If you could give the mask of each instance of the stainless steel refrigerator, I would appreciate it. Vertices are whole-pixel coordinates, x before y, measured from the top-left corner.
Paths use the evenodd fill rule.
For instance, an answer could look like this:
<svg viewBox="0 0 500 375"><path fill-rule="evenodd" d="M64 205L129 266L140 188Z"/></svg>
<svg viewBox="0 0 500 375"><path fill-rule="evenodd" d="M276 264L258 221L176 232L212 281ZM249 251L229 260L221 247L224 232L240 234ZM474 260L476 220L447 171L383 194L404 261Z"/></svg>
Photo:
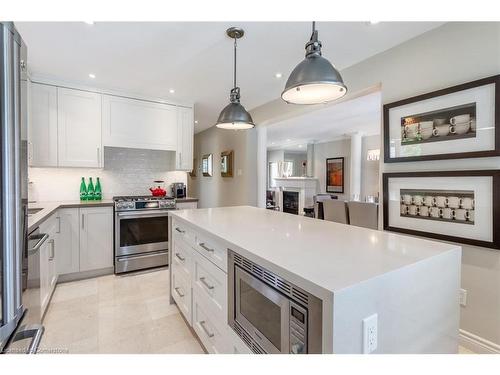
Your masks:
<svg viewBox="0 0 500 375"><path fill-rule="evenodd" d="M0 137L0 334L0 352L35 353L44 328L39 324L40 314L29 310L29 298L23 297L34 294L28 284L29 256L36 252L36 247L28 248L27 222L28 218L27 157L27 49L21 37L11 22L0 22L0 120L1 124ZM40 288L35 283L34 289ZM30 262L36 266L36 261ZM38 302L35 297L35 307Z"/></svg>

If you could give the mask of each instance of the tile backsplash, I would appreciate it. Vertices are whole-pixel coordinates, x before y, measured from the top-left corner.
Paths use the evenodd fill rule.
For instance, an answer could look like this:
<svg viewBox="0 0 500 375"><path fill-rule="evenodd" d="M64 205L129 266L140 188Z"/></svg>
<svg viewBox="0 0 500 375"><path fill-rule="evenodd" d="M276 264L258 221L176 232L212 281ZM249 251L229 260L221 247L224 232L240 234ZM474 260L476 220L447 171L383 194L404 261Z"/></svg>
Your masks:
<svg viewBox="0 0 500 375"><path fill-rule="evenodd" d="M175 159L175 152L151 150L104 147L104 168L29 168L29 201L35 201L78 200L81 177L85 177L88 184L88 177L93 177L94 184L96 176L100 178L103 191L103 199L110 199L114 196L121 195L150 195L149 187L154 186L154 180L164 180L168 191L172 182L182 182L187 183L187 172L174 171Z"/></svg>

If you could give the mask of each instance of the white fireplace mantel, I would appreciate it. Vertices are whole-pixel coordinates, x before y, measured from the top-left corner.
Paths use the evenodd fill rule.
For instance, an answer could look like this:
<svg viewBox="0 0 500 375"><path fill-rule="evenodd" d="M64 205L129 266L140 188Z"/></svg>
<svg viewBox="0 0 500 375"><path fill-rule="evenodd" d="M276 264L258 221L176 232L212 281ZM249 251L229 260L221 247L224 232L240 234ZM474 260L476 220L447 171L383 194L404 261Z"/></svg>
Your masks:
<svg viewBox="0 0 500 375"><path fill-rule="evenodd" d="M275 178L276 185L278 192L278 200L281 210L283 205L282 191L295 191L299 192L299 214L303 214L303 208L308 207L313 205L313 197L317 194L318 190L318 179L313 177L286 177L281 178Z"/></svg>

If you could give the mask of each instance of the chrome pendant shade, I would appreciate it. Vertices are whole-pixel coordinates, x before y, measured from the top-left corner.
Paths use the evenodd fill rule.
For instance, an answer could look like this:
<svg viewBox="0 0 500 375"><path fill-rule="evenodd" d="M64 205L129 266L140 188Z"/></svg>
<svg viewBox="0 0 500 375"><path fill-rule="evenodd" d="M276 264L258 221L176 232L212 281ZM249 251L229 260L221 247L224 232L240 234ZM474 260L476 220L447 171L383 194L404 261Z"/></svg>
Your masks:
<svg viewBox="0 0 500 375"><path fill-rule="evenodd" d="M243 130L255 127L251 115L246 110L240 102L240 89L236 83L236 59L237 39L241 38L244 34L243 29L232 27L227 30L226 32L228 36L234 39L234 84L230 94L230 102L221 112L216 123L216 127L223 129Z"/></svg>
<svg viewBox="0 0 500 375"><path fill-rule="evenodd" d="M296 66L288 78L285 89L281 96L284 101L295 104L321 104L341 98L346 94L347 88L344 83L340 74L330 62L322 56L321 49L322 45L318 38L318 34L313 21L312 34L310 40L305 46L306 52L306 56L304 60Z"/></svg>

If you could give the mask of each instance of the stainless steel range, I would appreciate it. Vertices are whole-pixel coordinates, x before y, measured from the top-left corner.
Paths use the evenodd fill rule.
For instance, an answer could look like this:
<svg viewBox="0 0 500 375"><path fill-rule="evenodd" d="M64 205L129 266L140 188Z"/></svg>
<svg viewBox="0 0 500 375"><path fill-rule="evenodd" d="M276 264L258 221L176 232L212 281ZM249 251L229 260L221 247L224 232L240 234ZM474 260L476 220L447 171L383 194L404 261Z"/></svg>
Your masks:
<svg viewBox="0 0 500 375"><path fill-rule="evenodd" d="M174 198L168 197L135 196L114 197L115 223L115 274L168 265L168 210L176 210L176 202Z"/></svg>

